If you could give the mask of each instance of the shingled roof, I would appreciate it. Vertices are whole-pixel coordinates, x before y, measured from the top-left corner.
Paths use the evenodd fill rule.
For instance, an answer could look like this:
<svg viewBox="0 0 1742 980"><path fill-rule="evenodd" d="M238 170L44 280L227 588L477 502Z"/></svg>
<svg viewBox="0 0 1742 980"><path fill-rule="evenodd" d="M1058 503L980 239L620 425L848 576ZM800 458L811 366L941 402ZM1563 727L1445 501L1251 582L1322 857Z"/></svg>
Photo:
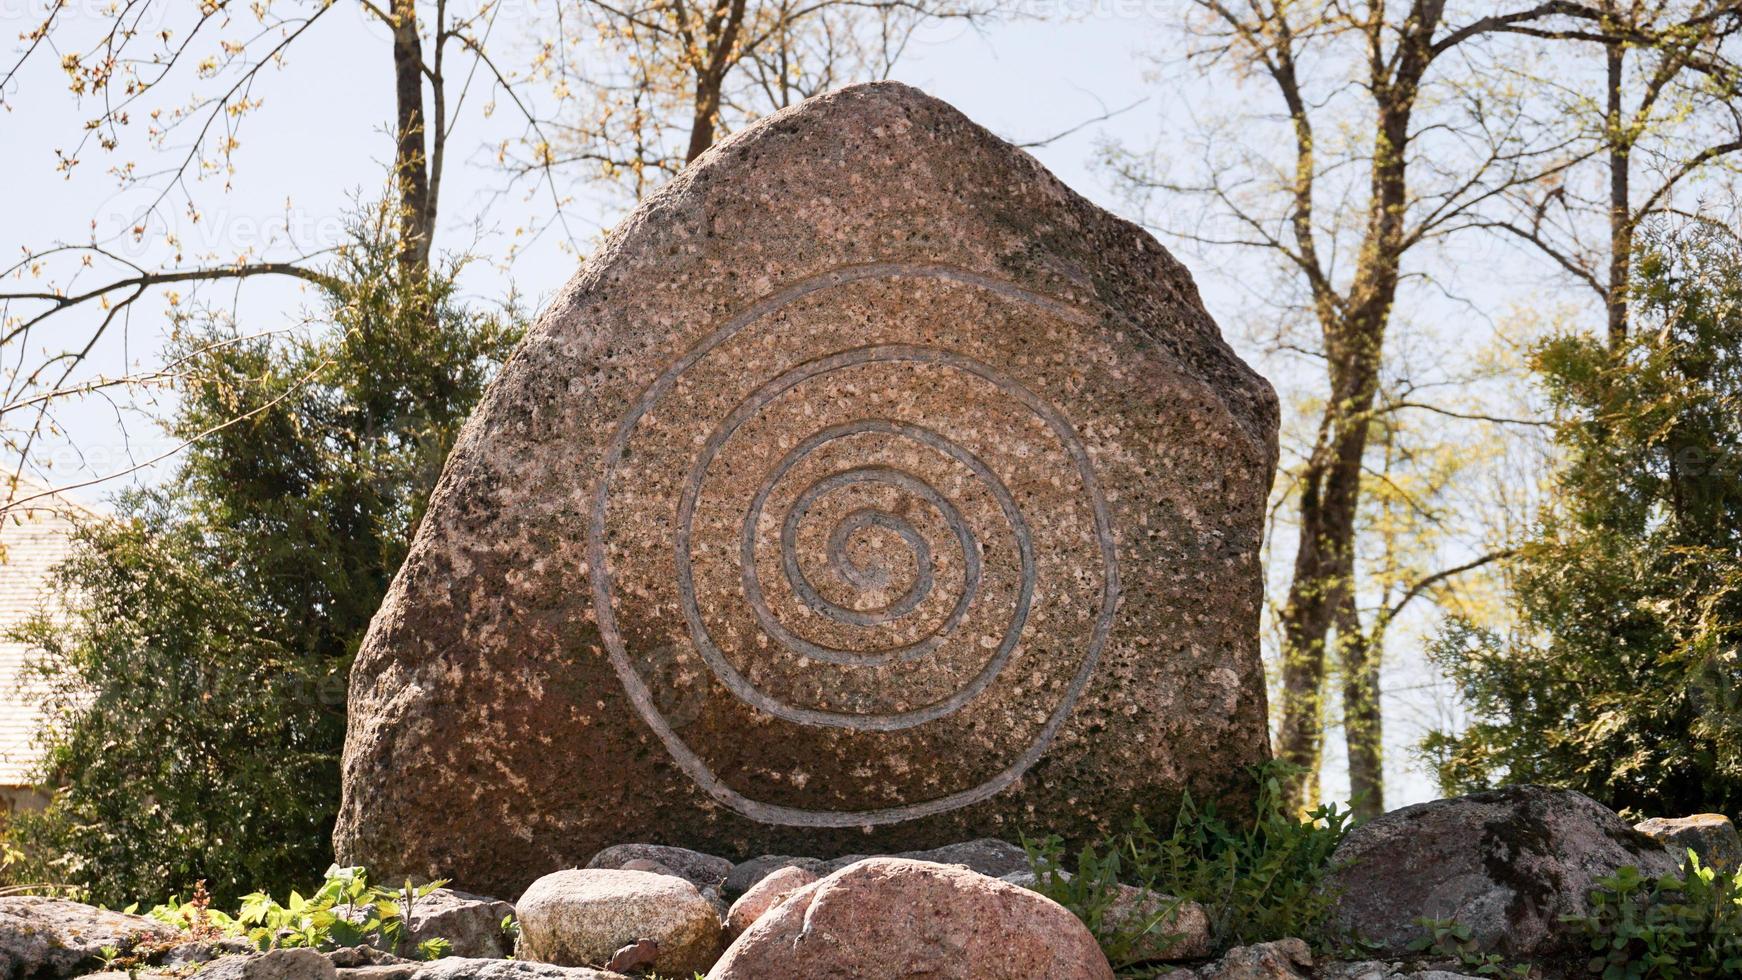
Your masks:
<svg viewBox="0 0 1742 980"><path fill-rule="evenodd" d="M29 682L22 669L30 649L4 635L45 606L47 581L50 571L69 554L75 521L92 515L92 511L60 495L49 495L27 503L23 509L6 514L0 530L0 789L21 787L29 784L29 771L36 758L35 736L42 716L38 698L40 686ZM41 493L44 488L21 482L15 500Z"/></svg>

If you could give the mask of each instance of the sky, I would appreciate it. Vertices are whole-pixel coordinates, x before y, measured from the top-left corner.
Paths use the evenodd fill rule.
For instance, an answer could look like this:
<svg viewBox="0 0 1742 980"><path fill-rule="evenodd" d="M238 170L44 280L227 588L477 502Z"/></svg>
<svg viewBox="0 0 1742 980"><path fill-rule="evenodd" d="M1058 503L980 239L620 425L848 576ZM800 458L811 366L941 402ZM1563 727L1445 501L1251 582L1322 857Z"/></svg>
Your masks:
<svg viewBox="0 0 1742 980"><path fill-rule="evenodd" d="M1071 187L1105 207L1137 218L1103 161L1105 148L1120 145L1142 151L1180 145L1195 113L1242 94L1229 79L1158 75L1154 59L1178 56L1177 5L1163 0L1032 0L1023 16L991 25L944 24L922 30L893 75L953 104L1000 135L1024 144L1066 133L1030 151ZM342 3L256 92L266 104L245 128L230 191L214 180L198 188L202 220L179 219L175 228L189 254L282 254L288 246L321 247L340 241L347 205L376 193L388 152L389 64L384 32ZM37 57L5 93L10 110L0 114L0 185L9 189L0 221L0 245L12 251L129 227L146 200L138 193L118 193L100 154L92 154L68 178L56 172L53 148L69 145L90 110L70 97L55 57ZM1448 718L1447 694L1421 661L1419 636L1401 627L1394 635L1387 678L1389 804L1416 802L1439 795L1408 754L1425 729ZM175 448L143 417L90 398L62 414L62 436L48 452L57 483L127 469ZM519 190L503 193L503 177L482 151L450 167L444 192L443 241L476 242L479 253L497 256L545 211L542 201ZM1233 346L1286 391L1312 384L1298 364L1274 356L1250 321L1255 277L1245 256L1181 251ZM551 233L525 247L511 267L475 264L463 282L481 300L502 296L511 282L535 309L573 273L577 258ZM263 283L204 295L207 301L233 302L253 330L299 329L309 296L295 285ZM108 373L154 366L167 323L160 298L102 345L92 363ZM1483 311L1505 310L1515 294L1546 288L1547 277L1518 273L1506 255L1476 252L1448 259L1475 272ZM626 204L619 193L582 190L573 231L584 247L613 223ZM1435 346L1480 344L1491 324L1468 313L1424 332L1424 357L1433 358ZM479 146L510 129L505 112L488 119L473 111L453 144ZM78 489L74 497L97 504L123 483L160 481L174 464L174 456L119 481ZM38 10L35 0L0 0L7 37ZM128 253L143 263L164 262L170 251L155 233ZM73 0L68 10L94 27L102 22L103 0ZM1346 785L1333 737L1325 793L1338 798ZM510 21L499 51L523 42ZM1429 617L1413 622L1417 632L1432 625Z"/></svg>

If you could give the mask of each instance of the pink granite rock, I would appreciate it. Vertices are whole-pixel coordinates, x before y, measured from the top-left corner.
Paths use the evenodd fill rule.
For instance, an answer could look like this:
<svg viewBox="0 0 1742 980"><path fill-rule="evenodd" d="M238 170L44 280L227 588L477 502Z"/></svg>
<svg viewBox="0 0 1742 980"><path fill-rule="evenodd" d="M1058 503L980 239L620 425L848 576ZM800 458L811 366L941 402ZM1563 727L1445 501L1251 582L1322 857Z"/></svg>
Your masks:
<svg viewBox="0 0 1742 980"><path fill-rule="evenodd" d="M352 679L338 854L388 876L443 876L500 895L621 841L652 839L717 855L893 853L1040 828L1074 839L1100 834L1137 811L1166 824L1184 792L1237 810L1268 750L1264 678L1259 659L1260 540L1277 450L1276 394L1224 342L1186 270L1147 233L1080 198L1028 156L939 101L898 83L847 87L770 116L717 145L627 219L542 314L460 435L403 567L360 649Z"/></svg>
<svg viewBox="0 0 1742 980"><path fill-rule="evenodd" d="M817 874L802 867L789 866L777 870L764 877L755 884L731 906L727 919L728 936L734 938L745 931L770 910L807 885L820 879Z"/></svg>
<svg viewBox="0 0 1742 980"><path fill-rule="evenodd" d="M894 858L870 858L802 888L762 918L732 944L707 976L709 980L764 980L775 976L812 979L922 976L936 980L1004 980L1014 977L1045 977L1049 980L1111 980L1113 972L1088 929L1065 908L1034 892L962 868Z"/></svg>

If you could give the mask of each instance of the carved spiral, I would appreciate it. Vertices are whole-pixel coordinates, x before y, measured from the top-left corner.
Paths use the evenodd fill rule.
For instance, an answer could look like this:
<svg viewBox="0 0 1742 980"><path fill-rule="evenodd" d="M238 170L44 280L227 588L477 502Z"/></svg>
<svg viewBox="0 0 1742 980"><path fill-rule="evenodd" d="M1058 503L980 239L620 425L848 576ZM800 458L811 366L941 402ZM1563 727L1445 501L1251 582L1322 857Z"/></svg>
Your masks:
<svg viewBox="0 0 1742 980"><path fill-rule="evenodd" d="M904 820L965 805L1007 787L1042 754L1093 669L1113 617L1118 591L1112 531L1088 452L1064 414L1029 387L977 356L936 343L883 339L804 359L777 350L772 377L714 396L741 383L722 348L756 350L750 328L773 323L788 304L860 279L925 278L1032 306L1053 317L1080 316L1063 305L972 274L927 267L870 267L839 272L775 295L721 326L654 380L619 424L593 504L589 558L599 631L633 703L686 773L715 798L755 819L777 823L844 826ZM1058 703L1030 743L984 783L901 805L845 812L760 802L735 789L685 740L638 661L638 650L676 641L659 632L678 623L706 672L741 705L804 729L893 737L947 722L993 688L1027 638L1043 567L1033 516L1023 511L1048 473L1025 473L1028 489L1013 490L1008 478L1021 461L985 457L1004 443L1039 444L1081 489L1071 512L1090 515L1065 545L1093 558L1085 576L1098 602ZM981 424L957 411L933 418L890 396L892 386L952 389L1000 407ZM661 500L676 508L667 529L659 518ZM678 619L662 618L668 593ZM661 580L661 567L675 572L670 586Z"/></svg>
<svg viewBox="0 0 1742 980"><path fill-rule="evenodd" d="M954 502L919 476L885 465L860 465L827 474L801 490L779 523L778 547L788 586L807 608L836 623L871 629L911 614L933 592L933 549L909 519L886 508L860 507L847 512L828 532L827 563L846 582L863 589L887 585L894 572L888 567L860 567L846 552L852 534L874 526L893 532L907 546L915 569L912 583L896 601L871 609L854 608L825 598L810 580L798 555L797 532L815 504L835 491L866 484L891 488L931 508L953 534L964 571L963 580L946 617L918 641L853 650L816 642L787 627L768 606L757 569L758 532L771 491L813 451L846 437L869 434L910 441L967 467L997 501L1019 548L1020 596L994 654L971 681L946 698L917 709L889 714L868 714L808 709L784 704L754 687L721 651L710 634L696 603L691 548L696 501L717 452L745 421L776 396L811 378L869 362L911 361L947 364L990 377L992 369L947 352L901 344L851 350L810 362L771 380L739 405L708 437L691 471L679 510L674 546L680 593L696 647L723 683L744 701L775 716L811 725L881 730L911 727L952 712L980 693L1000 670L1022 634L1034 588L1034 555L1028 527L1008 488L982 460L949 438L916 424L872 417L831 425L803 439L773 465L748 507L741 531L740 568L744 594L762 629L790 650L810 659L841 665L878 665L923 657L951 638L976 597L982 576L981 542Z"/></svg>

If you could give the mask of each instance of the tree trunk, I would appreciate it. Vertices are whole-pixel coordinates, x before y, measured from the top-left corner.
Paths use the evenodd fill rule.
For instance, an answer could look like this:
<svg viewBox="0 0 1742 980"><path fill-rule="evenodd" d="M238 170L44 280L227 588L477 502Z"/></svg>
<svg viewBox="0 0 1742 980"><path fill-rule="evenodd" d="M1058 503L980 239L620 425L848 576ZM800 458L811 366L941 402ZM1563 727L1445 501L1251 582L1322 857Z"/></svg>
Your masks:
<svg viewBox="0 0 1742 980"><path fill-rule="evenodd" d="M1624 123L1622 110L1625 46L1615 42L1606 48L1607 76L1607 111L1606 126L1608 130L1610 181L1609 219L1611 244L1607 288L1608 340L1611 348L1618 348L1626 339L1629 329L1629 293L1633 228L1630 200L1630 162L1631 134L1623 132Z"/></svg>
<svg viewBox="0 0 1742 980"><path fill-rule="evenodd" d="M397 142L394 162L400 241L400 265L407 284L427 280L431 245L429 174L425 145L426 131L423 107L423 55L415 0L393 0L393 54L395 81Z"/></svg>
<svg viewBox="0 0 1742 980"><path fill-rule="evenodd" d="M716 5L705 25L705 36L708 41L707 61L696 68L696 89L690 139L685 162L692 162L714 143L726 76L740 55L737 49L748 0L716 0Z"/></svg>
<svg viewBox="0 0 1742 980"><path fill-rule="evenodd" d="M1323 696L1328 641L1342 608L1353 606L1354 542L1360 495L1361 465L1368 441L1369 417L1376 393L1384 322L1340 320L1326 326L1333 396L1327 402L1320 430L1330 434L1302 477L1301 525L1293 579L1283 611L1283 720L1278 740L1277 757L1301 770L1285 785L1291 805L1306 806L1313 803L1323 741Z"/></svg>
<svg viewBox="0 0 1742 980"><path fill-rule="evenodd" d="M692 162L713 145L720 100L721 81L698 73L696 93L689 144L686 153L685 163Z"/></svg>
<svg viewBox="0 0 1742 980"><path fill-rule="evenodd" d="M1354 545L1362 469L1383 356L1385 335L1399 280L1407 208L1406 153L1414 99L1431 56L1428 42L1438 22L1439 3L1426 3L1411 18L1394 75L1372 80L1377 116L1368 223L1347 305L1341 314L1321 319L1331 392L1320 424L1321 440L1302 479L1300 535L1293 580L1283 612L1283 719L1278 739L1278 758L1305 769L1285 786L1291 805L1308 805L1322 755L1322 707L1328 638L1345 603L1353 610ZM1363 714L1378 710L1373 705L1345 705L1345 713Z"/></svg>
<svg viewBox="0 0 1742 980"><path fill-rule="evenodd" d="M1344 671L1344 724L1353 811L1357 818L1366 820L1384 813L1383 734L1381 702L1380 651L1363 629L1351 589L1339 610L1337 623L1338 645Z"/></svg>

